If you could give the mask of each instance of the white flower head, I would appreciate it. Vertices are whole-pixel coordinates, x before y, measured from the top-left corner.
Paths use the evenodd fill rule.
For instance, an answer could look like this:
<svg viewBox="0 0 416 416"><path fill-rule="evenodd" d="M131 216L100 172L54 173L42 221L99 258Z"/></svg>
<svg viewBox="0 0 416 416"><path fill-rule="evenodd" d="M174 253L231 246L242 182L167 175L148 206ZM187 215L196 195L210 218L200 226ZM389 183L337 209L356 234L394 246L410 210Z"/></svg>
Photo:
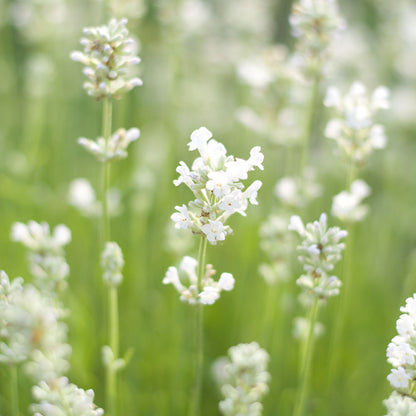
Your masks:
<svg viewBox="0 0 416 416"><path fill-rule="evenodd" d="M261 400L268 391L268 383L271 375L267 372L267 367L269 360L269 354L255 342L246 344L240 344L230 348L228 351L228 357L222 357L218 359L214 365L215 372L214 374L217 378L217 382L221 385L221 389L224 399L219 404L220 411L225 415L239 414L250 415L260 415L262 411L262 407Z"/></svg>
<svg viewBox="0 0 416 416"><path fill-rule="evenodd" d="M207 128L202 127L191 133L191 140L188 144L190 151L197 150L200 154L194 161L190 170L187 164L181 161L177 169L179 176L174 182L175 187L184 184L193 192L195 199L187 205L175 206L177 212L171 216L176 228L188 229L194 233L205 235L210 243L214 245L225 240L226 235L230 234L232 230L226 223L229 217L236 212L244 216L249 203L257 206L257 195L262 183L258 179L246 188L242 181L248 178L248 173L256 168L262 170L264 157L259 146L253 147L250 152L250 156L248 160L228 156L224 145L213 139L212 134Z"/></svg>
<svg viewBox="0 0 416 416"><path fill-rule="evenodd" d="M83 52L77 51L71 53L71 59L80 62L86 66L83 72L87 76L88 81L84 83L84 88L90 96L100 100L106 97L116 98L120 98L121 94L128 91L137 86L142 85L142 80L136 77L134 73L130 70L140 62L140 58L134 55L136 48L131 47L136 43L130 36L126 27L127 19L122 19L118 21L115 19L111 19L108 25L84 28L84 38L82 38L80 43L84 46Z"/></svg>
<svg viewBox="0 0 416 416"><path fill-rule="evenodd" d="M378 87L370 97L365 86L360 82L356 81L351 86L347 94L342 97L340 91L335 87L329 87L324 103L328 107L333 107L337 116L330 120L327 125L325 131L325 136L336 141L339 151L348 159L360 165L364 163L374 149L380 149L385 147L387 141L383 126L375 123L374 119L378 110L389 108L389 91L384 87Z"/></svg>
<svg viewBox="0 0 416 416"><path fill-rule="evenodd" d="M210 305L220 298L221 291L231 291L234 286L234 277L229 273L222 273L218 281L213 280L215 272L209 264L205 267L205 274L199 283L197 273L198 265L198 261L190 256L185 256L180 263L179 270L174 266L169 267L162 282L164 284L172 284L180 295L180 300L193 305L200 304Z"/></svg>

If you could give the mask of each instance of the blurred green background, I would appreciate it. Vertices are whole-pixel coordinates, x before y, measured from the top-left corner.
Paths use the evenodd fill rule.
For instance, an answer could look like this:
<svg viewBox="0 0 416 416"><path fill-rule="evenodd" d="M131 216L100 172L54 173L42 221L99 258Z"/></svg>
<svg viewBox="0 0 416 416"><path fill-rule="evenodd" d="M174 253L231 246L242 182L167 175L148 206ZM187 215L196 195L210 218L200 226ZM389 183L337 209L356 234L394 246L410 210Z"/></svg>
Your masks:
<svg viewBox="0 0 416 416"><path fill-rule="evenodd" d="M259 226L280 204L272 191L277 180L290 172L288 153L298 156L298 151L251 131L239 123L235 115L239 107L250 104L251 93L237 75L237 65L277 42L293 48L288 19L292 2L274 0L149 0L113 1L113 17L129 17L128 30L140 40L141 74L144 84L114 103L113 127L140 127L142 138L131 146L128 159L113 164L111 184L121 191L123 212L112 219L112 237L123 248L126 263L120 297L121 352L134 348L133 358L120 377L120 415L183 415L187 412L192 382L193 308L180 302L174 288L161 285L168 266L177 264L183 254L197 255L199 238L195 237L186 253L169 225L174 206L190 201L190 191L174 187L175 169L180 159L190 164L195 156L186 151L191 131L204 125L237 157L247 158L250 148L260 144L265 155L265 171L253 175L265 183L259 194L259 206L249 208L247 217L234 217L229 221L235 233L221 245L208 248L207 260L220 272L230 271L236 279L235 291L224 294L216 304L205 308L203 416L217 415L220 392L211 375L210 365L236 343L256 341L270 353L271 386L264 403L264 415L291 415L297 380L299 342L292 337L293 318L305 314L296 299L299 290L295 283L301 269L296 264L291 281L270 287L259 275L258 264L267 259L260 249ZM30 281L23 248L9 241L11 225L16 221L46 221L53 226L64 222L72 231L72 242L66 250L71 273L65 301L69 311L70 342L73 348L69 379L81 387L95 389L97 405L104 406L104 375L100 354L101 346L106 343L106 290L101 280L99 262L99 221L84 217L67 202L70 182L82 176L90 180L99 196L100 173L99 164L76 143L78 136L93 138L100 136L102 104L85 95L80 65L68 59L71 51L78 49L83 27L107 22L104 1L56 0L1 0L0 13L0 267L12 277L21 275ZM416 34L411 23L416 11L411 1L399 0L392 6L390 0L340 1L340 9L347 22L350 40L340 46L342 70L322 87L332 84L348 87L356 78L368 84L370 90L383 83L392 91L392 108L382 116L389 140L387 149L375 153L359 174L372 188L369 217L355 228L352 282L353 301L349 306L335 380L329 382L330 339L337 322L335 314L337 299L331 299L319 315L327 331L316 343L307 415L383 415L382 400L390 394L385 350L394 334L400 306L416 289L416 228L414 224L416 200L415 83L416 53L412 47ZM314 219L322 212L329 212L332 196L344 189L347 168L334 157L332 144L322 134L328 116L321 107L317 113L310 164L316 167L317 179L324 187L324 194L302 214L306 222ZM8 371L1 369L0 413L8 415ZM31 403L29 380L20 378L21 410Z"/></svg>

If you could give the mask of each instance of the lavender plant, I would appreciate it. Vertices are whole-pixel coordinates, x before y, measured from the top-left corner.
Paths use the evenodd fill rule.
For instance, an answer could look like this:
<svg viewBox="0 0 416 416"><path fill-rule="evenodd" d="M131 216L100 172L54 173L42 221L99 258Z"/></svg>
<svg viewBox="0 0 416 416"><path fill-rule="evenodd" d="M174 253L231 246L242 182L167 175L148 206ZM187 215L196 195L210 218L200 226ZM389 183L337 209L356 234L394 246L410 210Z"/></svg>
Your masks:
<svg viewBox="0 0 416 416"><path fill-rule="evenodd" d="M195 199L187 205L175 206L176 211L171 217L177 229L185 229L201 236L199 249L198 260L186 256L181 262L180 269L184 271L188 279L188 287L180 280L177 269L173 267L169 268L163 280L165 284L171 283L181 295L181 300L197 306L195 330L195 385L189 414L196 415L200 414L200 403L202 376L203 350L203 314L202 305L207 304L213 304L218 298L221 290L231 291L234 286L234 277L229 273L222 273L217 282L212 279L214 272L211 265L206 265L206 254L207 242L214 246L225 240L226 236L232 233L232 229L226 222L232 214L238 213L244 216L249 203L257 204L257 193L262 184L258 179L245 189L242 181L248 179L248 173L256 167L262 170L264 157L259 146L252 148L250 152L250 157L246 160L227 155L225 146L212 138L212 133L204 126L191 133L191 140L188 145L190 151L198 150L199 156L194 160L191 169L182 160L177 169L180 176L174 181L175 187L183 183L193 192Z"/></svg>
<svg viewBox="0 0 416 416"><path fill-rule="evenodd" d="M79 144L96 157L103 164L102 183L102 228L103 242L105 246L102 259L103 266L109 268L104 271L104 280L109 286L109 345L104 347L103 356L107 371L107 396L109 412L113 416L117 414L117 381L116 372L120 367L113 362L119 362L118 352L119 348L118 309L118 299L117 288L121 280L122 254L118 246L114 243L108 243L111 238L110 221L108 202L108 191L110 179L110 164L113 160L126 158L128 145L139 138L141 132L136 128L126 129L119 129L113 134L111 133L112 117L112 99L120 99L122 94L142 84L142 80L135 76L133 69L141 60L136 54L138 44L130 37L126 27L127 19L111 19L107 25L85 28L84 33L85 37L80 40L84 48L83 52L78 51L71 53L71 58L84 64L84 73L89 80L83 84L88 94L98 100L104 100L102 127L102 136L95 141L83 137L78 140Z"/></svg>
<svg viewBox="0 0 416 416"><path fill-rule="evenodd" d="M310 373L311 361L313 353L315 324L318 315L319 301L339 294L341 283L337 276L328 274L334 269L334 265L341 259L341 253L345 246L342 240L347 236L347 232L337 227L328 228L326 214L322 213L318 221L311 222L305 226L299 216L292 216L289 229L297 232L302 238L302 243L296 248L300 255L298 259L302 264L306 274L301 275L297 282L305 294L311 301L311 305L308 326L308 334L305 342L302 356L300 378L293 416L299 416L303 415Z"/></svg>

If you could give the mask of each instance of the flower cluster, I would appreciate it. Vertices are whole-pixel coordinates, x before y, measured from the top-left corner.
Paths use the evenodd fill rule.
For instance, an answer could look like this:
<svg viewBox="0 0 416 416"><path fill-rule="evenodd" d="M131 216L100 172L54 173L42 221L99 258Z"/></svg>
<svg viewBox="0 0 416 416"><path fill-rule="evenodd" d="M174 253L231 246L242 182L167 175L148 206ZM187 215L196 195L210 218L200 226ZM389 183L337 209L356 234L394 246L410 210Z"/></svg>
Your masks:
<svg viewBox="0 0 416 416"><path fill-rule="evenodd" d="M321 214L319 221L308 223L305 227L299 216L292 216L290 222L289 229L297 232L302 237L303 241L297 248L299 254L298 259L303 265L304 270L306 273L297 280L297 284L308 293L319 298L325 298L339 294L339 290L341 283L337 276L329 276L329 272L333 270L334 266L341 258L341 252L345 248L345 244L340 241L347 236L347 231L342 230L338 227L334 227L328 228L326 214Z"/></svg>
<svg viewBox="0 0 416 416"><path fill-rule="evenodd" d="M331 212L332 215L338 218L342 221L350 223L361 221L366 215L368 211L368 206L361 204L362 200L368 196L371 191L369 186L364 181L359 179L354 181L351 185L350 192L344 191L334 196Z"/></svg>
<svg viewBox="0 0 416 416"><path fill-rule="evenodd" d="M178 269L186 275L186 279L181 280L177 268L173 266L169 267L163 280L163 284L172 284L180 294L180 300L192 304L213 304L220 296L221 290L230 291L233 289L235 281L231 273L222 273L218 281L215 281L212 277L216 272L209 263L206 267L205 273L201 280L201 284L200 291L198 291L198 278L197 273L198 261L190 256L185 256L182 260Z"/></svg>
<svg viewBox="0 0 416 416"><path fill-rule="evenodd" d="M408 416L416 414L416 401L410 397L403 395L399 394L398 392L394 391L389 398L383 401L383 402L387 409L387 416Z"/></svg>
<svg viewBox="0 0 416 416"><path fill-rule="evenodd" d="M135 55L137 47L136 43L133 39L129 37L129 33L126 27L127 19L122 19L118 21L112 18L107 25L85 28L84 33L85 37L81 39L80 43L84 46L84 52L76 51L71 53L71 59L78 61L86 66L83 72L90 80L84 83L84 88L90 96L96 97L97 101L107 97L116 98L120 98L120 94L128 91L137 86L142 85L142 79L130 76L130 67L140 62L140 58Z"/></svg>
<svg viewBox="0 0 416 416"><path fill-rule="evenodd" d="M107 242L101 256L101 265L104 271L103 276L104 281L109 285L115 287L119 285L122 281L123 277L121 272L124 265L124 261L123 254L120 248L116 242Z"/></svg>
<svg viewBox="0 0 416 416"><path fill-rule="evenodd" d="M406 300L406 306L399 308L402 313L396 323L396 327L398 334L392 340L387 349L387 355L388 361L393 367L387 378L393 388L400 393L411 397L416 400L415 388L416 366L415 358L416 354L416 293L411 297Z"/></svg>
<svg viewBox="0 0 416 416"><path fill-rule="evenodd" d="M93 401L94 397L94 393L91 389L86 391L69 382L66 377L61 377L52 384L41 382L37 385L33 387L32 392L34 397L39 403L31 405L31 410L35 416L60 416L64 414L78 416L100 416L104 414L103 410L94 405ZM71 413L63 413L64 408Z"/></svg>
<svg viewBox="0 0 416 416"><path fill-rule="evenodd" d="M327 92L324 102L325 106L334 108L338 117L330 120L327 125L325 131L325 136L336 141L341 152L350 160L359 165L364 163L373 150L384 148L387 140L385 134L383 125L375 124L373 120L374 116L378 110L389 108L389 92L387 88L382 86L377 87L369 98L365 86L359 82L354 82L346 95L342 98L338 89L334 87L330 87Z"/></svg>
<svg viewBox="0 0 416 416"><path fill-rule="evenodd" d="M217 362L216 366L221 366L221 368L217 368L217 380L221 385L221 391L225 399L219 403L219 407L222 413L227 416L241 415L254 416L261 416L263 407L260 401L264 395L268 392L268 384L271 375L267 371L267 367L269 359L269 354L255 342L247 344L240 344L229 349L228 352L229 357L223 359Z"/></svg>
<svg viewBox="0 0 416 416"><path fill-rule="evenodd" d="M60 320L64 315L64 311L56 305L55 300L47 296L43 296L39 290L30 285L23 285L23 279L17 278L10 282L5 272L1 272L0 295L1 328L0 333L0 361L14 363L26 361L25 366L26 370L35 381L46 380L53 380L58 375L67 370L69 366L68 360L71 350L65 342L67 334L67 326Z"/></svg>
<svg viewBox="0 0 416 416"><path fill-rule="evenodd" d="M293 208L302 208L310 201L318 197L322 194L322 189L321 185L315 182L315 175L312 169L308 168L303 171L302 178L288 177L284 177L279 180L275 187L275 193L280 200L286 205Z"/></svg>
<svg viewBox="0 0 416 416"><path fill-rule="evenodd" d="M99 161L104 162L110 161L118 159L122 159L127 157L127 148L131 142L136 141L140 136L140 131L136 128L132 128L126 131L124 128L119 128L106 142L106 139L102 137L97 138L96 141L91 140L83 137L78 139L78 143L95 156Z"/></svg>
<svg viewBox="0 0 416 416"><path fill-rule="evenodd" d="M298 57L305 68L313 73L321 70L323 64L328 59L329 49L333 36L345 27L345 23L339 14L336 0L301 0L294 4L291 15L289 19L292 29L293 35L299 40L296 49L299 55Z"/></svg>
<svg viewBox="0 0 416 416"><path fill-rule="evenodd" d="M176 228L189 229L195 233L205 235L210 243L215 245L233 231L225 222L232 214L237 213L244 215L248 205L248 200L252 204L257 204L257 193L262 184L259 180L254 181L246 190L241 181L247 179L248 173L256 167L263 169L262 161L264 157L259 146L252 148L250 152L250 158L246 160L226 155L226 150L223 145L212 138L212 134L206 127L202 127L191 134L191 140L188 144L190 152L197 149L200 155L193 163L191 171L184 162L180 162L177 171L181 176L173 182L177 186L183 183L189 187L194 194L196 199L189 203L189 208L185 205L174 207L178 211L171 216Z"/></svg>
<svg viewBox="0 0 416 416"><path fill-rule="evenodd" d="M37 286L52 289L57 288L62 289L67 286L65 280L69 274L69 268L64 256L64 246L68 244L71 240L71 232L66 226L61 224L55 227L52 233L47 223L38 223L34 221L29 221L27 225L19 222L14 223L12 227L11 236L12 240L23 244L29 250L28 257L31 274L35 277Z"/></svg>

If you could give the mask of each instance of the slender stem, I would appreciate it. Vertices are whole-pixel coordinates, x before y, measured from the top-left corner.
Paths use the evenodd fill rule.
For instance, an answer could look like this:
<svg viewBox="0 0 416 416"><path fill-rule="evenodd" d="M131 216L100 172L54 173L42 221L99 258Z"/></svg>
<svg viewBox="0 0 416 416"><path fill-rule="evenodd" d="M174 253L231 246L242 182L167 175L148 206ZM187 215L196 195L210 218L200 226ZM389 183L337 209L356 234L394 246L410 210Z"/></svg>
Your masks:
<svg viewBox="0 0 416 416"><path fill-rule="evenodd" d="M203 305L199 302L196 306L195 323L195 370L195 377L189 415L192 416L198 416L201 412L201 395L202 387L203 365ZM201 292L202 286L202 282L205 272L206 253L207 245L207 238L203 235L200 242L198 260L199 258L199 269L197 287L198 294Z"/></svg>
<svg viewBox="0 0 416 416"><path fill-rule="evenodd" d="M114 360L118 359L119 351L119 335L118 302L117 287L109 286L109 315L108 319L109 331L109 345L113 354ZM103 165L102 178L102 231L103 245L110 240L111 236L110 219L108 208L108 191L110 183L110 162L106 160ZM106 384L107 400L107 405L109 416L117 416L117 376L116 371L110 363L107 368ZM111 136L112 122L112 101L110 97L106 97L104 101L102 123L102 134L105 140L105 148L107 153L109 140Z"/></svg>
<svg viewBox="0 0 416 416"><path fill-rule="evenodd" d="M110 161L105 161L103 165L102 180L102 225L103 239L104 243L110 240L111 231L110 228L110 221L108 209L108 191L110 180ZM102 132L105 142L106 151L107 153L108 143L111 135L112 121L112 102L111 98L107 97L104 100L102 124Z"/></svg>
<svg viewBox="0 0 416 416"><path fill-rule="evenodd" d="M109 320L110 330L109 345L113 353L114 359L118 359L119 353L119 331L118 308L118 296L117 287L111 286L109 289ZM117 403L116 399L117 395L117 372L110 364L107 368L107 387L108 409L111 416L116 416L117 412Z"/></svg>
<svg viewBox="0 0 416 416"><path fill-rule="evenodd" d="M308 391L310 374L311 364L313 354L314 342L314 329L319 307L318 298L315 298L313 305L311 309L309 320L309 327L306 342L302 356L302 364L295 406L293 416L302 416L304 412L305 399Z"/></svg>
<svg viewBox="0 0 416 416"><path fill-rule="evenodd" d="M17 364L14 364L10 365L10 376L11 400L11 404L12 416L19 416L19 398L18 379Z"/></svg>
<svg viewBox="0 0 416 416"><path fill-rule="evenodd" d="M310 143L314 127L314 121L316 110L316 104L318 97L319 92L320 78L319 73L316 73L313 79L312 89L306 115L306 119L305 124L301 146L301 157L299 167L299 178L301 178L308 162L309 155L309 151Z"/></svg>

